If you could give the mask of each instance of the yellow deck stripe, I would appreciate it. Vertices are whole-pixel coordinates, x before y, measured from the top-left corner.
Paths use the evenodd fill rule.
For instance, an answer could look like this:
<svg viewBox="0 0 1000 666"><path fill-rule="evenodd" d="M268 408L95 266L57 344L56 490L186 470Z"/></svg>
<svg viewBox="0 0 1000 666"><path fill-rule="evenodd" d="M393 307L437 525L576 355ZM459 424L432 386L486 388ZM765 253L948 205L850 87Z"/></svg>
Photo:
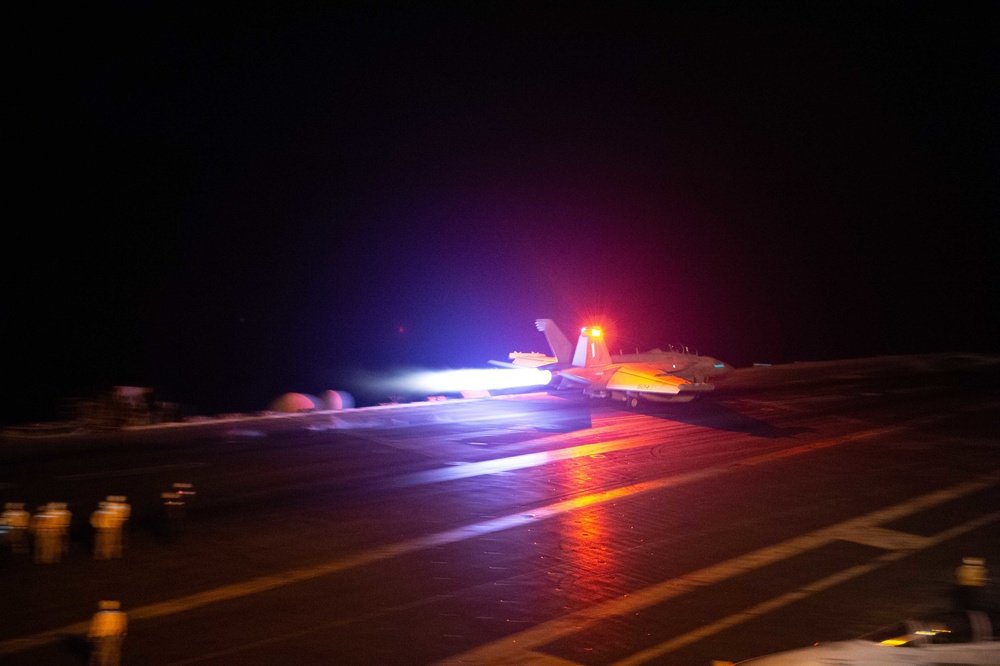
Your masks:
<svg viewBox="0 0 1000 666"><path fill-rule="evenodd" d="M539 625L443 661L439 664L495 664L518 663L519 655L577 632L594 623L612 616L631 614L701 587L705 587L823 546L859 528L913 514L936 505L1000 484L1000 469L982 477L905 501L899 504L773 545L595 605ZM925 542L925 547L965 532L966 527L961 526L944 531L932 542ZM997 514L990 514L965 525L979 526L997 519ZM882 557L897 558L914 550L908 549L888 553Z"/></svg>
<svg viewBox="0 0 1000 666"><path fill-rule="evenodd" d="M888 564L899 560L913 553L915 549L906 549L888 552L868 563L854 566L809 584L798 589L762 603L739 613L734 614L698 629L637 653L617 662L612 666L636 666L657 658L722 631L843 583L876 570ZM926 539L919 549L924 549L991 523L1000 520L1000 510L977 518Z"/></svg>

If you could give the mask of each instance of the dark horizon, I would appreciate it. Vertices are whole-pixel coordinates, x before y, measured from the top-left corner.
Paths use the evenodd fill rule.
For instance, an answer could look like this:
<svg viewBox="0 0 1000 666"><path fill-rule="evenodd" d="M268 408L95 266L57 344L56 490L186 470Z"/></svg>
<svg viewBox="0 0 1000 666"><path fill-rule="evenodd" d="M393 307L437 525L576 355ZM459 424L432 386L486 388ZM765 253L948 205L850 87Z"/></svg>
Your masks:
<svg viewBox="0 0 1000 666"><path fill-rule="evenodd" d="M201 409L257 410L285 391L344 389L352 371L397 367L479 367L512 351L545 351L533 319L553 317L567 333L587 323L607 325L611 348L647 349L679 341L735 365L938 352L1000 353L998 249L998 50L990 8L925 2L892 4L773 2L563 7L511 4L464 9L276 8L241 6L239 12L184 5L26 8L13 48L23 66L13 77L15 174L5 296L0 316L6 346L2 423L42 418L63 398L113 385L146 385Z"/></svg>

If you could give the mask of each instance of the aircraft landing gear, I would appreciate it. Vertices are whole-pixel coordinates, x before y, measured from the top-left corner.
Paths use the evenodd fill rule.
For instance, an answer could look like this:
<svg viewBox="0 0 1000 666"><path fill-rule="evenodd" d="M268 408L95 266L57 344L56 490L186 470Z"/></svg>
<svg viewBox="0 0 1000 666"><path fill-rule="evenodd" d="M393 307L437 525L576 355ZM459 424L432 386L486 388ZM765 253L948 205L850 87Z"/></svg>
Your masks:
<svg viewBox="0 0 1000 666"><path fill-rule="evenodd" d="M627 395L625 402L627 407L632 410L637 410L640 408L641 402L639 395Z"/></svg>

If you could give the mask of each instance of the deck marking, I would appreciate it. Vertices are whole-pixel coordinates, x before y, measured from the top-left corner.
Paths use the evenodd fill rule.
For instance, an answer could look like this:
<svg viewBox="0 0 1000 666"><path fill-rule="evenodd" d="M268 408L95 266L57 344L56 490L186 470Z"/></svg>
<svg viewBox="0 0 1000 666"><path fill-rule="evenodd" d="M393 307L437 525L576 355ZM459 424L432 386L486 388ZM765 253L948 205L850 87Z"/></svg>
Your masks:
<svg viewBox="0 0 1000 666"><path fill-rule="evenodd" d="M649 441L648 435L657 433L646 433L642 435L628 437L605 442L586 444L551 450L449 466L405 475L392 485L403 487L448 481L505 472L559 462L563 460L637 448L657 446ZM807 452L906 429L902 425L866 431L828 440L823 440L759 455L744 460L730 461L724 464L731 465L750 466ZM705 468L702 472L712 476L718 473L718 468Z"/></svg>
<svg viewBox="0 0 1000 666"><path fill-rule="evenodd" d="M665 642L634 654L627 658L616 662L612 666L634 666L647 662L742 623L766 614L800 600L876 570L886 565L904 558L917 550L929 547L996 521L1000 519L1000 510L972 520L944 531L933 537L926 538L926 543L918 549L907 548L886 553L868 563L854 566L813 582L794 591L784 594Z"/></svg>
<svg viewBox="0 0 1000 666"><path fill-rule="evenodd" d="M877 511L770 546L731 559L571 613L444 660L439 664L496 664L519 663L521 652L530 651L582 630L592 624L612 616L630 614L702 587L706 587L826 545L857 529L912 514L939 504L1000 484L1000 469L989 474L942 490L932 492ZM948 539L999 519L1000 511L944 531L927 541L925 547ZM887 552L882 557L892 561L915 551L909 549ZM847 575L843 572L830 578Z"/></svg>
<svg viewBox="0 0 1000 666"><path fill-rule="evenodd" d="M918 550L926 547L931 538L875 526L846 528L842 533L837 535L840 539L887 550Z"/></svg>

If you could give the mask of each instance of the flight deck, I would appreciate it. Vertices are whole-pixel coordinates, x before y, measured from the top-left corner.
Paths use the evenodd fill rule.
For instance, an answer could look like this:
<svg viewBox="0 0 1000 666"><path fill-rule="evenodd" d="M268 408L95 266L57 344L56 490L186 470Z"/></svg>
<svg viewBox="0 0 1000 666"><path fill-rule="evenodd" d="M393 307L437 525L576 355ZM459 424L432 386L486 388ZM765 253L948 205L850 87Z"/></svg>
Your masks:
<svg viewBox="0 0 1000 666"><path fill-rule="evenodd" d="M944 353L736 369L699 401L627 410L617 403L552 392L272 417L209 419L196 424L45 436L5 435L0 444L0 501L65 502L74 514L68 551L58 564L33 564L30 555L3 553L0 658L6 664L78 664L87 661L86 626L100 599L118 599L130 620L123 663L159 665L305 663L702 665L855 637L913 615L951 610L956 602L954 572L964 556L978 556L1000 569L1000 357ZM94 560L90 514L106 495L125 495L134 508L122 559ZM160 493L180 481L196 490L177 529L165 534ZM997 607L998 591L989 585L983 602Z"/></svg>

